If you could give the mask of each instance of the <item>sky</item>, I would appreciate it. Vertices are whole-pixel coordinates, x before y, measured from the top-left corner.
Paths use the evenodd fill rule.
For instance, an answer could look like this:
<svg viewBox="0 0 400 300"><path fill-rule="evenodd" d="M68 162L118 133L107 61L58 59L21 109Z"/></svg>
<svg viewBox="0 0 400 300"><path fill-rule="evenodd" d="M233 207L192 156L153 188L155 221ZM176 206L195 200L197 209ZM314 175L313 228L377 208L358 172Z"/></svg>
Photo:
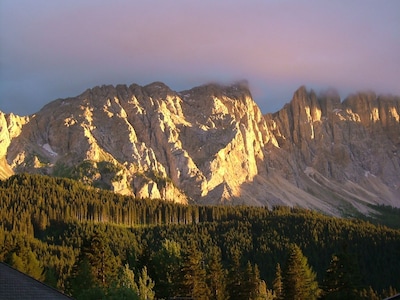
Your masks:
<svg viewBox="0 0 400 300"><path fill-rule="evenodd" d="M0 0L0 111L22 115L34 114L50 101L79 95L88 88L105 84L147 84L160 80L177 92L211 82L227 84L240 80L248 80L253 97L264 113L274 112L290 101L294 92L302 85L319 92L334 87L344 97L351 93L363 90L400 95L400 0L337 0L333 1L313 0L175 0L171 1L161 0Z"/></svg>

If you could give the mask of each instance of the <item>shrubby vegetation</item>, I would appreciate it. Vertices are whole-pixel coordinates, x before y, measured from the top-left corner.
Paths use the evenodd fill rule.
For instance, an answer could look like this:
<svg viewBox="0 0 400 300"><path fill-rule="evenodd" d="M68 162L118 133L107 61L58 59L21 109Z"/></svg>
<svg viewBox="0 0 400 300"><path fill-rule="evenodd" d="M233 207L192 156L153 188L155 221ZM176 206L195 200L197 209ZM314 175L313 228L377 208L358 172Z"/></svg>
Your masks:
<svg viewBox="0 0 400 300"><path fill-rule="evenodd" d="M400 267L400 230L363 221L329 217L315 212L296 208L280 207L270 210L261 207L231 206L188 206L150 199L137 199L86 186L77 181L43 176L22 174L0 182L0 259L25 272L79 299L150 299L182 296L203 299L376 299L396 293L400 288L400 278L396 275Z"/></svg>

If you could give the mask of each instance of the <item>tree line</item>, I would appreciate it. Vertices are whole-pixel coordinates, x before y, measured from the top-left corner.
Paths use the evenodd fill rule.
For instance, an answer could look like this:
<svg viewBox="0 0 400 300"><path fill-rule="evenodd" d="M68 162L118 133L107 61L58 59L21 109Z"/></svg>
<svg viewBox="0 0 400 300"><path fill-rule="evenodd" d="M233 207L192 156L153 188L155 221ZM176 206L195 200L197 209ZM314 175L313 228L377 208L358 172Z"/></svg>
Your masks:
<svg viewBox="0 0 400 300"><path fill-rule="evenodd" d="M354 299L373 299L395 293L400 285L399 277L394 275L400 267L400 231L362 221L329 217L315 212L296 208L278 207L271 210L261 207L231 206L187 206L156 200L136 199L85 186L75 181L36 175L21 174L0 182L1 215L0 232L0 259L73 296L84 299L137 297L137 299L164 298L182 296L201 299L344 299L345 294Z"/></svg>

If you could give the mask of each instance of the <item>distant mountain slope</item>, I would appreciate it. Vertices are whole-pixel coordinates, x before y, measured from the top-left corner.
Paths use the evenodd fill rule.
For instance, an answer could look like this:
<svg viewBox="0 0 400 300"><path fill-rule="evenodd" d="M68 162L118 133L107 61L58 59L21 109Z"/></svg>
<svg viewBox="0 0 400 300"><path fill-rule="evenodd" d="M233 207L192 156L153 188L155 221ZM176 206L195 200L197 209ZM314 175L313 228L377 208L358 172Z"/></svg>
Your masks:
<svg viewBox="0 0 400 300"><path fill-rule="evenodd" d="M335 92L319 96L303 87L296 91L291 102L276 113L263 116L245 83L223 86L211 84L180 92L173 91L162 83L157 82L146 86L132 85L105 86L89 89L77 97L53 101L32 116L22 117L0 113L0 158L2 162L0 176L6 177L12 172L28 172L49 174L74 178L124 194L132 194L138 197L160 198L185 203L192 201L209 204L224 203L273 206L278 205L301 206L336 215L351 214L358 211L366 214L370 211L369 204L383 204L400 207L400 97L378 96L373 93L360 93L349 97L342 102Z"/></svg>

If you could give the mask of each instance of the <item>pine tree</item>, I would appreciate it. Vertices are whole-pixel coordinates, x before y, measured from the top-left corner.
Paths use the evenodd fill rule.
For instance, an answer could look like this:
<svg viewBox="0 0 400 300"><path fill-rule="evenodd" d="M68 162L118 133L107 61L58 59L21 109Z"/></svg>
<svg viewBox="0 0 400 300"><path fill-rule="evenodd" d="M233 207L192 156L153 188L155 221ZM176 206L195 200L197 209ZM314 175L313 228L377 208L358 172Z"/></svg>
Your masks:
<svg viewBox="0 0 400 300"><path fill-rule="evenodd" d="M91 289L95 287L95 281L91 269L90 263L86 257L81 257L78 261L74 266L70 277L68 280L68 290L74 298L78 298L78 296L83 294L87 290Z"/></svg>
<svg viewBox="0 0 400 300"><path fill-rule="evenodd" d="M232 253L232 255L231 268L229 269L228 276L228 291L230 299L245 299L244 291L243 286L243 280L244 276L242 268L240 262L240 253L236 251Z"/></svg>
<svg viewBox="0 0 400 300"><path fill-rule="evenodd" d="M270 300L274 299L272 292L272 291L267 289L267 285L265 281L263 280L261 280L258 287L258 295L256 299L259 300Z"/></svg>
<svg viewBox="0 0 400 300"><path fill-rule="evenodd" d="M135 277L134 272L130 269L128 264L124 264L126 265L120 270L119 281L120 286L124 288L129 289L138 293L138 287L135 281Z"/></svg>
<svg viewBox="0 0 400 300"><path fill-rule="evenodd" d="M152 258L152 266L155 270L151 273L156 275L155 281L156 281L155 289L157 297L162 298L167 298L175 296L179 294L180 272L181 272L183 257L182 259L182 254L181 245L174 241L166 239L163 242L160 250L155 253Z"/></svg>
<svg viewBox="0 0 400 300"><path fill-rule="evenodd" d="M206 272L204 266L204 262L202 254L198 249L197 245L192 241L191 241L187 250L186 253L182 269L183 277L183 291L187 297L189 296L195 299L203 300L204 299L209 299L210 295L210 291L207 285L206 280Z"/></svg>
<svg viewBox="0 0 400 300"><path fill-rule="evenodd" d="M130 268L128 264L125 264L125 266L120 268L119 271L118 280L114 281L111 285L106 288L103 288L104 296L100 299L125 299L140 300L138 293L138 288L135 279L134 272ZM98 299L100 298L95 298Z"/></svg>
<svg viewBox="0 0 400 300"><path fill-rule="evenodd" d="M152 280L148 275L146 266L144 266L142 270L141 275L139 278L138 285L138 293L141 300L151 300L155 299L155 294L153 290L154 286L154 282Z"/></svg>
<svg viewBox="0 0 400 300"><path fill-rule="evenodd" d="M350 299L375 300L379 300L383 298L379 297L377 293L373 290L371 286L367 289L365 289L365 288L360 291L357 291L359 292L355 294L354 293L355 297L347 298L328 298L331 299ZM324 299L326 299L325 297Z"/></svg>
<svg viewBox="0 0 400 300"><path fill-rule="evenodd" d="M258 267L253 267L249 260L244 271L243 283L242 288L244 293L244 297L247 299L252 300L257 299L260 280L259 275Z"/></svg>
<svg viewBox="0 0 400 300"><path fill-rule="evenodd" d="M395 287L394 289L392 286L389 286L388 290L384 289L382 292L382 297L380 298L387 298L398 294L398 292Z"/></svg>
<svg viewBox="0 0 400 300"><path fill-rule="evenodd" d="M22 247L18 252L18 254L14 252L11 256L11 265L16 269L42 282L45 278L44 274L44 270L41 264L32 251L24 247Z"/></svg>
<svg viewBox="0 0 400 300"><path fill-rule="evenodd" d="M211 293L211 299L218 300L227 300L229 297L227 293L226 278L226 272L223 268L221 261L221 250L217 247L212 247L209 256L207 280Z"/></svg>
<svg viewBox="0 0 400 300"><path fill-rule="evenodd" d="M273 283L273 289L275 296L277 300L281 300L283 295L283 289L282 274L281 267L279 263L277 263L276 268L275 277Z"/></svg>
<svg viewBox="0 0 400 300"><path fill-rule="evenodd" d="M323 299L355 299L359 298L358 290L360 286L360 275L356 263L356 259L348 254L347 252L343 252L332 256L330 264L326 272L323 284L324 295Z"/></svg>
<svg viewBox="0 0 400 300"><path fill-rule="evenodd" d="M303 300L308 300L317 299L320 294L320 291L318 287L318 283L316 280L316 275L308 264L307 258L303 254L300 248L297 245L293 244L290 246L289 257L287 262L286 271L283 280L283 291L284 299Z"/></svg>
<svg viewBox="0 0 400 300"><path fill-rule="evenodd" d="M106 238L103 232L97 231L91 239L89 246L84 249L84 254L87 258L91 266L94 277L99 285L105 287L109 285L117 276L117 269L120 264L117 259L112 252L109 246Z"/></svg>
<svg viewBox="0 0 400 300"><path fill-rule="evenodd" d="M14 252L11 256L11 260L10 262L11 266L20 271L21 272L25 273L26 271L25 269L25 265L21 257L19 256Z"/></svg>
<svg viewBox="0 0 400 300"><path fill-rule="evenodd" d="M26 271L27 274L40 281L43 281L45 277L44 274L44 270L41 264L32 251L28 251L26 259L25 267Z"/></svg>
<svg viewBox="0 0 400 300"><path fill-rule="evenodd" d="M267 287L265 281L260 278L260 273L257 265L256 263L252 269L251 276L250 275L251 281L250 279L251 284L250 285L252 288L249 299L259 300L263 300L267 299Z"/></svg>

